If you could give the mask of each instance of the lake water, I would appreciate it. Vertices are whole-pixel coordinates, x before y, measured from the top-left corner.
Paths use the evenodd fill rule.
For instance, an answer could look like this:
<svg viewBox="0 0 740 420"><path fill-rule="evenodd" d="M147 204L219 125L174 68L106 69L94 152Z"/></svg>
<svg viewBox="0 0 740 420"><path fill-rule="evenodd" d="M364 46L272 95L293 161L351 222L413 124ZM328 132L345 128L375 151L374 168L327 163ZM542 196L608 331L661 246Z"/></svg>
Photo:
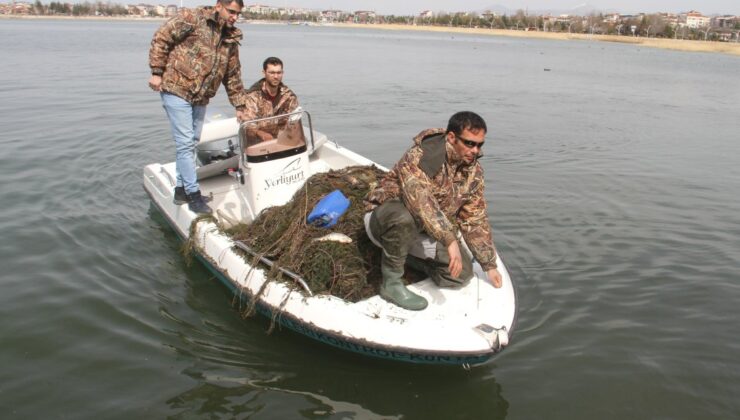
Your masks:
<svg viewBox="0 0 740 420"><path fill-rule="evenodd" d="M246 37L241 52L245 83L258 79L263 58L273 54L285 60L286 80L313 116L316 128L348 147L384 165L392 166L422 128L444 126L451 113L468 108L481 114L490 125L483 164L496 243L516 282L519 299L518 327L509 348L485 365L471 370L397 364L341 352L284 330L267 335L268 322L259 318L241 319L228 291L199 264L186 265L176 236L150 206L141 181L144 164L171 161L175 154L158 96L147 89L149 40L160 22L0 21L0 175L2 196L0 258L0 415L4 418L438 418L687 419L740 417L740 285L738 271L740 264L740 57L647 49L632 45L316 27L242 25ZM231 112L222 89L212 106Z"/></svg>

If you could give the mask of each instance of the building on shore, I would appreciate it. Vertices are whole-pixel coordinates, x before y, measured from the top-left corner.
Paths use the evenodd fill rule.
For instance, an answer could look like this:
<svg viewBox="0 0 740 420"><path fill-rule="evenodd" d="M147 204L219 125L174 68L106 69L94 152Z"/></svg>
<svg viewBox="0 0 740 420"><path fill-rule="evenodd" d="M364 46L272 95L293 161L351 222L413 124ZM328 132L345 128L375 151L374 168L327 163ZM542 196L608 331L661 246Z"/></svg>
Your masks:
<svg viewBox="0 0 740 420"><path fill-rule="evenodd" d="M708 27L710 24L710 18L705 16L701 13L693 10L686 13L684 18L682 19L687 27L692 29Z"/></svg>

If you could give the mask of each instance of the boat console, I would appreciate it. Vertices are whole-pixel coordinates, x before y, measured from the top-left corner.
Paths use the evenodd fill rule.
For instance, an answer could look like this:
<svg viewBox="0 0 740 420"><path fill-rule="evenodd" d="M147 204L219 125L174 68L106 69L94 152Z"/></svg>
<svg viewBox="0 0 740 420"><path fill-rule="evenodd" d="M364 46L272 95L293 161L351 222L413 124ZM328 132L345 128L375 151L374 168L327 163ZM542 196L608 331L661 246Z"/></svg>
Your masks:
<svg viewBox="0 0 740 420"><path fill-rule="evenodd" d="M233 118L210 121L204 127L197 149L197 174L199 180L226 174L234 176L241 184L240 188L252 215L256 215L266 207L285 204L308 176L309 156L317 146L314 142L314 134L309 113L299 109L292 113L256 119L239 123Z"/></svg>
<svg viewBox="0 0 740 420"><path fill-rule="evenodd" d="M267 207L285 204L310 175L306 131L313 147L313 134L311 128L310 115L304 111L298 111L289 114L243 122L239 128L239 141L241 153L239 175L246 188L244 192L250 207L255 215ZM306 119L309 129L304 131L303 119Z"/></svg>

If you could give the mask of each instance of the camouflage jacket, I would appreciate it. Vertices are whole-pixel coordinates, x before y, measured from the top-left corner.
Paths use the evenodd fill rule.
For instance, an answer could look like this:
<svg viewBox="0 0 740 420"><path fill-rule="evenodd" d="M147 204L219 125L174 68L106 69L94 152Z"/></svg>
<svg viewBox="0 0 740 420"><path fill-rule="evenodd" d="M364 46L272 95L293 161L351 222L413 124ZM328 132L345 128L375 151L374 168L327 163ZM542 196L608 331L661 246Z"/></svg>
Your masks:
<svg viewBox="0 0 740 420"><path fill-rule="evenodd" d="M183 9L178 15L170 19L157 30L152 40L149 55L149 64L152 74L162 75L162 90L180 97L194 105L206 105L211 97L215 95L222 80L232 106L239 108L246 104L246 93L243 88L239 55L239 42L242 38L242 32L237 28L229 28L218 20L218 13L214 10L199 9L193 10Z"/></svg>
<svg viewBox="0 0 740 420"><path fill-rule="evenodd" d="M459 230L474 255L485 271L496 267L495 259L496 253L487 214L487 206L484 196L484 178L482 169L477 161L471 165L465 164L446 140L444 129L431 129L420 132L414 139L414 146L409 149L392 169L365 198L366 210L371 210L389 199L400 197L411 213L427 234L447 246L456 239L456 231Z"/></svg>
<svg viewBox="0 0 740 420"><path fill-rule="evenodd" d="M279 86L277 95L271 99L262 88L266 80L263 78L252 85L247 91L247 99L246 108L247 120L262 118L289 113L295 110L299 106L297 96L287 86L281 83Z"/></svg>

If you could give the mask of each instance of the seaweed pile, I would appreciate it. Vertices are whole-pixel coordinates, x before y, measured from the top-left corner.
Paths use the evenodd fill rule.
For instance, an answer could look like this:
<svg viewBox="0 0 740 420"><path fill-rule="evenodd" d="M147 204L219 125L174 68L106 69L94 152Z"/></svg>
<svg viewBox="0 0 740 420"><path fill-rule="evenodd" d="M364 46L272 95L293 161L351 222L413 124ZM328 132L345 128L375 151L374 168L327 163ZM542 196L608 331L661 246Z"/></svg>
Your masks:
<svg viewBox="0 0 740 420"><path fill-rule="evenodd" d="M267 273L268 278L294 284L277 267L284 268L301 276L314 294L329 294L354 302L377 294L381 278L379 269L380 249L372 244L366 234L363 219L364 213L363 198L372 186L376 185L385 172L374 166L354 166L313 175L287 204L266 209L260 213L253 223L236 225L226 230L234 239L242 241L262 256L272 260L275 264ZM332 228L316 227L306 223L306 218L320 199L337 188L351 201L348 210ZM334 232L345 234L352 239L351 243L315 240ZM252 266L256 265L258 259L245 254L245 258L254 258Z"/></svg>

